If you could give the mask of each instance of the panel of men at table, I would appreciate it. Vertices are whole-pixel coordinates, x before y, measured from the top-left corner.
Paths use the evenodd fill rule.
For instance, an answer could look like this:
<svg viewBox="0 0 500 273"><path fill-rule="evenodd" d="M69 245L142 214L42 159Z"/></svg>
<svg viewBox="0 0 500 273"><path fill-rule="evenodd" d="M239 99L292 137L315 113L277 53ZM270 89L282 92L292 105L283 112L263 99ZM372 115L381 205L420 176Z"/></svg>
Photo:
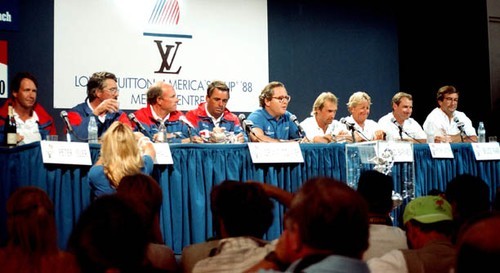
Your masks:
<svg viewBox="0 0 500 273"><path fill-rule="evenodd" d="M247 144L228 144L224 145L170 144L173 165L155 165L153 176L159 183L163 191L164 198L161 213L161 226L166 244L172 247L179 254L184 246L203 241L213 236L212 216L210 211L209 196L212 187L224 180L259 181L277 186L291 192L296 191L307 179L318 176L326 176L346 181L346 144L332 143L334 144L299 144L305 163L253 164ZM91 195L87 177L90 166L43 164L40 141L13 148L0 148L0 240L4 241L6 234L6 201L10 193L20 186L33 185L44 189L51 197L55 205L60 247L64 248L73 226L84 208L90 204ZM447 182L458 174L467 173L481 177L490 186L492 197L500 183L500 160L492 160L476 161L471 144L465 143L450 144L454 159L442 159L432 158L428 144L413 144L414 161L413 165L415 196L421 196L433 189L444 190ZM276 202L274 223L267 233L267 239L276 239L282 230L283 207ZM396 192L402 192L402 163L395 163L392 174ZM94 163L99 156L100 144L90 144L91 159ZM392 215L398 219L398 209Z"/></svg>

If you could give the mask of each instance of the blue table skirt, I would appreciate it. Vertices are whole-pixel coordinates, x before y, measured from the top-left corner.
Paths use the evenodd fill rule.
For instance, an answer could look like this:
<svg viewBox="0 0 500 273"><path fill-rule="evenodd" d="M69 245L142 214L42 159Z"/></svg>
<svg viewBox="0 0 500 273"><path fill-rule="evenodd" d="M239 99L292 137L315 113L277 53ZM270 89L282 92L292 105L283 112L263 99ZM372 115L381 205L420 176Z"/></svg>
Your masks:
<svg viewBox="0 0 500 273"><path fill-rule="evenodd" d="M239 144L216 145L212 144L172 144L171 149L174 165L155 165L153 176L159 181L164 197L161 213L161 224L166 244L179 254L184 246L203 241L213 236L209 197L212 186L226 179L244 181L251 180L265 182L292 192L297 190L305 180L318 176L332 177L345 181L346 175L345 144L300 144L305 163L253 164L247 145ZM89 166L43 164L40 143L33 143L15 148L0 148L0 241L5 244L6 232L6 201L11 192L20 186L31 185L37 186L47 191L55 204L56 222L59 234L59 244L63 249L80 212L90 203L90 190L87 179ZM448 181L458 174L467 173L480 176L491 186L491 200L500 182L500 161L476 161L470 144L451 144L454 159L432 159L428 144L415 144L414 150L415 196L425 195L430 189L444 190ZM265 238L276 239L282 231L282 217L284 208L275 202L275 220ZM100 146L96 144L90 144L92 163L97 160ZM393 174L396 190L401 191L400 174L396 165Z"/></svg>

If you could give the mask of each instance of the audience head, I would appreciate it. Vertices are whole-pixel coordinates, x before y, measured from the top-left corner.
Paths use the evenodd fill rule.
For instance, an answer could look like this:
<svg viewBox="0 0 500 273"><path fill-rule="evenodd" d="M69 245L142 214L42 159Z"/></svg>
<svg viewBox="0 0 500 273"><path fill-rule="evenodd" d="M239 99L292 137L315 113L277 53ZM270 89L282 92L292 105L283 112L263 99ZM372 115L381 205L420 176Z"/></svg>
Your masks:
<svg viewBox="0 0 500 273"><path fill-rule="evenodd" d="M7 202L7 218L8 240L8 247L19 249L21 252L31 255L40 255L58 252L57 241L57 234L54 215L54 207L52 202L46 192L39 188L31 186L17 188L9 198Z"/></svg>
<svg viewBox="0 0 500 273"><path fill-rule="evenodd" d="M359 92L356 92L351 95L347 104L348 110L351 114L355 121L359 123L363 123L367 118L370 112L371 99L369 95L365 92L361 91L357 91Z"/></svg>
<svg viewBox="0 0 500 273"><path fill-rule="evenodd" d="M95 200L82 212L78 221L73 230L69 240L69 250L74 253L81 268L83 273L126 272L144 272L145 255L148 242L147 233L140 215L135 209L137 207L134 200L114 194L101 196Z"/></svg>
<svg viewBox="0 0 500 273"><path fill-rule="evenodd" d="M90 102L94 101L96 98L100 98L102 100L110 98L117 98L118 96L117 80L116 76L112 73L103 71L104 72L97 72L92 74L89 79L87 85L87 96Z"/></svg>
<svg viewBox="0 0 500 273"><path fill-rule="evenodd" d="M223 114L227 104L230 97L229 87L222 81L213 81L208 85L206 99L206 107L209 114L216 118L218 118Z"/></svg>
<svg viewBox="0 0 500 273"><path fill-rule="evenodd" d="M473 216L490 210L490 197L489 188L485 181L479 177L468 174L461 174L452 179L446 186L445 195L448 202L452 205L453 211L453 218L459 222L462 222Z"/></svg>
<svg viewBox="0 0 500 273"><path fill-rule="evenodd" d="M344 183L331 178L323 177L318 177L306 181L298 191L292 201L290 208L286 213L285 222L286 235L300 242L290 243L291 253L301 251L293 245L303 245L318 251L360 259L363 253L368 247L369 226L368 219L368 206L362 196ZM290 239L279 239L283 242Z"/></svg>
<svg viewBox="0 0 500 273"><path fill-rule="evenodd" d="M150 241L156 243L163 243L159 221L159 215L163 199L162 191L157 181L150 176L142 173L138 173L136 174L124 176L121 180L117 188L117 194L135 200L144 206L137 207L144 218L147 229L148 228L150 236Z"/></svg>
<svg viewBox="0 0 500 273"><path fill-rule="evenodd" d="M494 268L498 268L498 262L500 259L500 238L497 234L500 229L500 215L497 211L492 213L486 213L472 219L466 223L460 234L457 246L457 256L456 273L489 272Z"/></svg>
<svg viewBox="0 0 500 273"><path fill-rule="evenodd" d="M273 221L273 212L274 204L261 187L257 184L226 180L220 184L213 187L210 196L214 224L218 237L223 237L252 236L260 239L267 232Z"/></svg>
<svg viewBox="0 0 500 273"><path fill-rule="evenodd" d="M441 234L447 237L451 236L452 226L452 212L451 205L446 200L439 196L421 196L410 201L405 208L403 216L403 224L405 225L409 246L414 249L421 248L426 241L419 238L422 236L434 232Z"/></svg>
<svg viewBox="0 0 500 273"><path fill-rule="evenodd" d="M397 122L406 120L410 118L413 110L413 106L412 95L404 92L398 92L393 96L392 101L393 116L399 121Z"/></svg>
<svg viewBox="0 0 500 273"><path fill-rule="evenodd" d="M104 167L104 172L113 186L117 187L121 179L126 175L138 173L142 170L139 169L143 166L142 158L133 132L131 128L123 123L116 121L106 130L102 138L100 158Z"/></svg>
<svg viewBox="0 0 500 273"><path fill-rule="evenodd" d="M391 177L380 172L373 170L369 170L361 173L358 184L357 188L357 192L367 201L370 213L378 214L387 216L392 211L393 207L392 193L393 191L393 182Z"/></svg>

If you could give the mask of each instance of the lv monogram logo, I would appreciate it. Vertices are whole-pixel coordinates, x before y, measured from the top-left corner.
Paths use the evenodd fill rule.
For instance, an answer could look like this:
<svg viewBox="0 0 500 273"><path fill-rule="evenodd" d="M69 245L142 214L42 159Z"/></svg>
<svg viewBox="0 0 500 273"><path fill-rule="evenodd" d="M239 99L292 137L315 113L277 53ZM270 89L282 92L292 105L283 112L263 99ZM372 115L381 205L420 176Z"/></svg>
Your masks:
<svg viewBox="0 0 500 273"><path fill-rule="evenodd" d="M177 70L178 71L171 71L172 65L176 56L177 51L179 47L182 42L175 42L176 45L168 45L168 43L165 47L165 52L163 49L162 41L158 40L154 40L154 41L157 45L162 61L160 68L154 73L173 74L179 74L180 71L182 67L181 65ZM170 62L168 61L171 50L171 49L175 47L175 49L171 58Z"/></svg>

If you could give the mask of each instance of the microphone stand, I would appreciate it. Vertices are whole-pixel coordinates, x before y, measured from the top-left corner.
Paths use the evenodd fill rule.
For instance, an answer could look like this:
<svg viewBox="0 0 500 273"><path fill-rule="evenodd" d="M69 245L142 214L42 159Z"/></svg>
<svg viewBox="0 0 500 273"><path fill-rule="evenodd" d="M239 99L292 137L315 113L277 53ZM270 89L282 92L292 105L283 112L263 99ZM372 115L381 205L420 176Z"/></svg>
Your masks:
<svg viewBox="0 0 500 273"><path fill-rule="evenodd" d="M354 124L350 124L352 125L349 125L349 129L351 132L352 139L352 143L355 143L356 142L355 137L355 131Z"/></svg>

